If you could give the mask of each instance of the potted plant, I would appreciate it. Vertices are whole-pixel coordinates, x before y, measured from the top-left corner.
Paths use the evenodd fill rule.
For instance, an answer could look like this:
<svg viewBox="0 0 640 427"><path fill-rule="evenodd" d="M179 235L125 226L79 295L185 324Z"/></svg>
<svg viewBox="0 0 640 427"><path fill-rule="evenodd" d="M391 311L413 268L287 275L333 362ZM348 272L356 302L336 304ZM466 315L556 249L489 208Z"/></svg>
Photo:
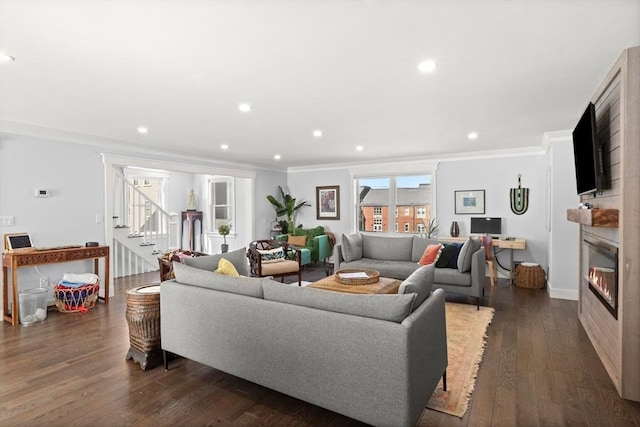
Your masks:
<svg viewBox="0 0 640 427"><path fill-rule="evenodd" d="M297 211L304 206L311 206L309 202L305 201L296 204L296 199L285 193L280 185L279 188L282 201L277 200L273 195L268 195L267 198L274 207L276 211L276 216L278 217L286 215L287 219L287 231L292 232L294 228L294 216Z"/></svg>
<svg viewBox="0 0 640 427"><path fill-rule="evenodd" d="M223 224L218 227L218 232L223 238L223 243L221 246L221 252L225 254L228 250L228 245L226 240L226 236L231 233L230 232L230 228L231 228L230 224Z"/></svg>
<svg viewBox="0 0 640 427"><path fill-rule="evenodd" d="M427 238L431 238L438 230L438 224L435 223L435 217L429 221L429 224L426 230Z"/></svg>

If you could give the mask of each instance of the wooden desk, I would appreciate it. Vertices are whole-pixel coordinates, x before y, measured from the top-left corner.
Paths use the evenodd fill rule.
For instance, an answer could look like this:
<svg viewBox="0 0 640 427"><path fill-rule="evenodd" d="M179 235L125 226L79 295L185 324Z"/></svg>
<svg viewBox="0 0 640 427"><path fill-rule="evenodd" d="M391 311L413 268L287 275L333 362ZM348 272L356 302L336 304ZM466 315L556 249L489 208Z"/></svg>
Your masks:
<svg viewBox="0 0 640 427"><path fill-rule="evenodd" d="M84 247L37 251L39 250L15 251L3 252L2 259L3 281L3 320L15 325L19 324L18 281L18 276L17 272L18 268L38 265L69 262L90 259L94 259L94 273L99 275L99 258L104 258L104 295L103 299L106 305L109 303L109 268L110 264L109 257L109 246L96 246L92 247ZM8 269L11 269L12 301L12 306L11 315L9 315L8 292Z"/></svg>
<svg viewBox="0 0 640 427"><path fill-rule="evenodd" d="M509 249L510 267L510 281L513 285L514 277L514 271L513 250L522 250L526 249L526 240L522 238L513 238L513 240L493 239L493 246L502 249ZM457 237L439 237L436 239L446 242L462 243L467 240L469 236L461 236ZM482 236L471 236L480 238Z"/></svg>

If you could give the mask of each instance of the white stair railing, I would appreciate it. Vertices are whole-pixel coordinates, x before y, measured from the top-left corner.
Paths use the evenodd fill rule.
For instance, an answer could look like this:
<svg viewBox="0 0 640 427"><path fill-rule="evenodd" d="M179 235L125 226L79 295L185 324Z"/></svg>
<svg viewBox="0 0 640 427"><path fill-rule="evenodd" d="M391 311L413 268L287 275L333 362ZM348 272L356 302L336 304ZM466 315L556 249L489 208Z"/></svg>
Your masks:
<svg viewBox="0 0 640 427"><path fill-rule="evenodd" d="M126 178L122 173L114 169L114 211L113 216L115 228L120 229L124 228L128 229L127 239L135 239L136 243L123 241L123 233L113 233L114 247L120 248L114 264L115 270L115 277L141 273L158 269L157 256L164 251L179 247L179 232L175 215L170 214L166 211Z"/></svg>

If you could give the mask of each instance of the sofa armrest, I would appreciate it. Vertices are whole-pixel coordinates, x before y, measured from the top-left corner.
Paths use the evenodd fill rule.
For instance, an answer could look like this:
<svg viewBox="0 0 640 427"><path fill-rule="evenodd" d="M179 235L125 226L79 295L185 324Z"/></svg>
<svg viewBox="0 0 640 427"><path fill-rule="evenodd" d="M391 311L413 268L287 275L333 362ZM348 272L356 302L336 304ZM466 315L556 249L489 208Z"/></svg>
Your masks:
<svg viewBox="0 0 640 427"><path fill-rule="evenodd" d="M472 288L483 289L485 282L485 273L486 261L485 248L481 246L472 256L471 272Z"/></svg>
<svg viewBox="0 0 640 427"><path fill-rule="evenodd" d="M327 235L321 235L313 238L312 242L314 255L316 261L324 261L325 259L330 257L332 253L332 249Z"/></svg>
<svg viewBox="0 0 640 427"><path fill-rule="evenodd" d="M341 244L342 243L336 243L334 246L333 251L334 271L337 271L341 269L341 264L345 262L345 260L342 255Z"/></svg>

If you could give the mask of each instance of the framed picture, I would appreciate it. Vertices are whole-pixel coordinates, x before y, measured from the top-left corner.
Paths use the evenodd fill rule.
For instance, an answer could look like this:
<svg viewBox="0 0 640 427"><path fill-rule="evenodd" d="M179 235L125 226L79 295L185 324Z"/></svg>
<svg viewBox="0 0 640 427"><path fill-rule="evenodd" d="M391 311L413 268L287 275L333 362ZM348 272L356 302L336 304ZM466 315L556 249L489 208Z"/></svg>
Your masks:
<svg viewBox="0 0 640 427"><path fill-rule="evenodd" d="M340 220L340 190L339 186L323 186L321 187L316 187L316 195L317 217L318 220L322 219L329 220Z"/></svg>
<svg viewBox="0 0 640 427"><path fill-rule="evenodd" d="M5 250L29 249L33 247L29 233L8 233L3 236L5 240L4 245Z"/></svg>
<svg viewBox="0 0 640 427"><path fill-rule="evenodd" d="M485 214L485 190L466 190L464 191L455 191L455 214Z"/></svg>

